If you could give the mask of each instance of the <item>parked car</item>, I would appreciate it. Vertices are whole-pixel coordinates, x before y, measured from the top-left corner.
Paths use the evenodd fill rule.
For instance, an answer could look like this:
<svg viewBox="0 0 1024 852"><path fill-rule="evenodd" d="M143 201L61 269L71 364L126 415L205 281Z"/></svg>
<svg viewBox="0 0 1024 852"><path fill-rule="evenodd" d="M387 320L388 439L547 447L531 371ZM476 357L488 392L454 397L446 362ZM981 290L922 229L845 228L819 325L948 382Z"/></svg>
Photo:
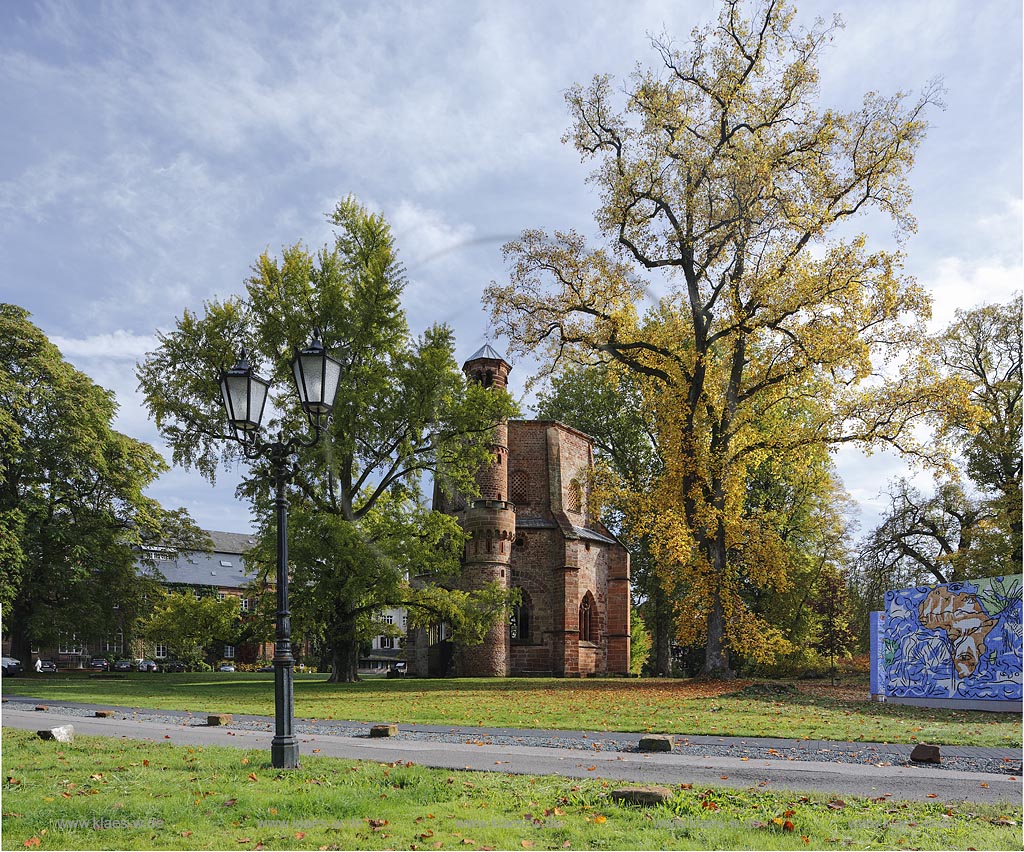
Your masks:
<svg viewBox="0 0 1024 852"><path fill-rule="evenodd" d="M41 673L55 673L59 670L54 660L41 660L39 669L37 670Z"/></svg>
<svg viewBox="0 0 1024 852"><path fill-rule="evenodd" d="M161 671L166 672L174 672L176 673L185 672L187 668L183 662L179 660L166 660L161 666Z"/></svg>
<svg viewBox="0 0 1024 852"><path fill-rule="evenodd" d="M235 668L233 664L226 663L219 666L218 671L223 672L235 672Z"/></svg>
<svg viewBox="0 0 1024 852"><path fill-rule="evenodd" d="M4 675L14 675L19 674L22 670L22 668L20 660L10 657L2 657L2 671Z"/></svg>
<svg viewBox="0 0 1024 852"><path fill-rule="evenodd" d="M116 660L113 665L113 670L120 672L128 672L132 671L133 667L132 661L127 659L123 659L119 660Z"/></svg>
<svg viewBox="0 0 1024 852"><path fill-rule="evenodd" d="M264 673L271 672L271 673L275 671L275 666L272 664L268 664L259 668L258 672Z"/></svg>
<svg viewBox="0 0 1024 852"><path fill-rule="evenodd" d="M144 659L138 662L138 671L143 672L147 671L154 672L158 670L158 665L154 660Z"/></svg>
<svg viewBox="0 0 1024 852"><path fill-rule="evenodd" d="M99 671L103 671L105 672L110 670L110 664L107 659L98 657L90 659L89 668Z"/></svg>

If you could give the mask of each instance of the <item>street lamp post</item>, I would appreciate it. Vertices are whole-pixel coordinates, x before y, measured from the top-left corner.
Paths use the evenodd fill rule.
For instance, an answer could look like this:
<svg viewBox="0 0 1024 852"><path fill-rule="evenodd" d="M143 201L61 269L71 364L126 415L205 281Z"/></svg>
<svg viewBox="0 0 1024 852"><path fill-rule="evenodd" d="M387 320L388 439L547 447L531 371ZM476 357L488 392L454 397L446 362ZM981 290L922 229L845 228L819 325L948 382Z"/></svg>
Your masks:
<svg viewBox="0 0 1024 852"><path fill-rule="evenodd" d="M296 353L290 364L301 405L313 430L312 436L305 439L291 438L286 440L281 432L275 441L265 442L258 436L270 384L255 373L243 348L238 363L220 375L220 389L234 437L240 444L246 459L267 458L274 487L277 535L277 556L276 573L277 597L276 639L274 660L275 686L275 733L271 746L272 767L288 769L299 766L299 747L294 731L294 658L292 654L288 589L287 502L286 487L297 468L291 459L297 450L315 445L329 421L341 373L341 363L328 355L315 331L311 344Z"/></svg>

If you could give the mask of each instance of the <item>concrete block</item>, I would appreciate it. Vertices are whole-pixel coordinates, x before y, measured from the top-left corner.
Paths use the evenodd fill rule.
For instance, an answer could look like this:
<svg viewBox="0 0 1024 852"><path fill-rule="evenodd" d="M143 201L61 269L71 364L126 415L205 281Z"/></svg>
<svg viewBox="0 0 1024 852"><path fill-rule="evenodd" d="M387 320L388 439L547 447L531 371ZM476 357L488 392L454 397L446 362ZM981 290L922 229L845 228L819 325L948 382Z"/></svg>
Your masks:
<svg viewBox="0 0 1024 852"><path fill-rule="evenodd" d="M72 725L64 725L49 729L37 731L37 735L40 739L47 740L53 740L64 743L71 743L74 739L74 729Z"/></svg>
<svg viewBox="0 0 1024 852"><path fill-rule="evenodd" d="M674 738L670 735L648 735L640 739L639 746L639 750L643 752L672 752L674 745Z"/></svg>
<svg viewBox="0 0 1024 852"><path fill-rule="evenodd" d="M630 804L635 804L645 806L654 806L668 801L673 798L673 790L663 786L647 787L630 787L618 788L610 791L609 796L613 801Z"/></svg>
<svg viewBox="0 0 1024 852"><path fill-rule="evenodd" d="M220 726L229 724L233 722L233 718L232 714L226 713L219 714L209 714L207 720L208 726Z"/></svg>
<svg viewBox="0 0 1024 852"><path fill-rule="evenodd" d="M394 724L379 724L371 727L370 732L370 737L387 737L396 736L398 733L398 727Z"/></svg>
<svg viewBox="0 0 1024 852"><path fill-rule="evenodd" d="M911 751L910 758L911 762L930 763L941 763L940 747L933 745L919 744Z"/></svg>

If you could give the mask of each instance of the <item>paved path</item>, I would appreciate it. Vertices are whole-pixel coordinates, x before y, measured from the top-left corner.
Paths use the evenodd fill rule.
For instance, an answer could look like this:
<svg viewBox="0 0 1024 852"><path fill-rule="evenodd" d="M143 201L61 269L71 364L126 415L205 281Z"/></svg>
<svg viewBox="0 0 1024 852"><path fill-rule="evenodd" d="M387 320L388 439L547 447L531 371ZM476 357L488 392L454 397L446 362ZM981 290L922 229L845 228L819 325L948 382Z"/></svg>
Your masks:
<svg viewBox="0 0 1024 852"><path fill-rule="evenodd" d="M636 782L824 792L845 796L890 796L896 799L1021 803L1021 783L1017 776L980 772L963 772L915 766L880 766L834 762L770 760L713 755L655 754L514 745L468 744L419 739L396 740L329 734L300 735L301 753L309 755L317 748L319 756L394 762L400 760L431 767L607 779ZM133 738L185 745L219 745L270 751L270 731L124 718L90 718L79 713L18 709L13 701L3 706L2 723L7 727L35 730L70 723L78 734Z"/></svg>

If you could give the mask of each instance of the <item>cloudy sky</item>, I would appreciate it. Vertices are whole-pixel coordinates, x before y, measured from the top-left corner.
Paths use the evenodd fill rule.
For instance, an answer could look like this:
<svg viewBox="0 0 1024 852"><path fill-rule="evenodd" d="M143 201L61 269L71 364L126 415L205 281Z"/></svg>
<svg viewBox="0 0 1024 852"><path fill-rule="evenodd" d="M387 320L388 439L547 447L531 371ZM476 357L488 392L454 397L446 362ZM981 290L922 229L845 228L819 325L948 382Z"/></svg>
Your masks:
<svg viewBox="0 0 1024 852"><path fill-rule="evenodd" d="M404 300L413 330L444 321L455 327L461 360L486 340L481 290L489 281L507 279L499 246L527 227L590 229L596 201L575 151L559 142L568 124L563 91L601 72L626 77L636 64L656 61L647 36L667 32L679 40L717 14L714 0L623 2L405 2L0 3L0 300L22 304L72 363L118 394L120 430L161 446L135 389L134 364L185 309L200 310L204 300L236 293L258 253L300 240L317 247L331 237L323 215L349 192L389 217L411 279ZM1005 300L1021 285L1021 7L1011 0L805 0L797 5L802 22L839 13L845 22L823 66L822 102L841 109L855 109L866 91L920 90L932 77L944 78L946 110L931 113L932 126L913 174L919 233L909 244L908 268L935 296L935 326L946 323L958 307ZM194 473L174 469L151 492L168 506L185 506L207 528L242 531L250 526L246 507L234 498L231 472L213 489ZM838 456L840 471L869 526L877 515L880 488L902 469L899 460L880 453L867 459L851 449ZM513 390L521 390L529 364L513 372Z"/></svg>

